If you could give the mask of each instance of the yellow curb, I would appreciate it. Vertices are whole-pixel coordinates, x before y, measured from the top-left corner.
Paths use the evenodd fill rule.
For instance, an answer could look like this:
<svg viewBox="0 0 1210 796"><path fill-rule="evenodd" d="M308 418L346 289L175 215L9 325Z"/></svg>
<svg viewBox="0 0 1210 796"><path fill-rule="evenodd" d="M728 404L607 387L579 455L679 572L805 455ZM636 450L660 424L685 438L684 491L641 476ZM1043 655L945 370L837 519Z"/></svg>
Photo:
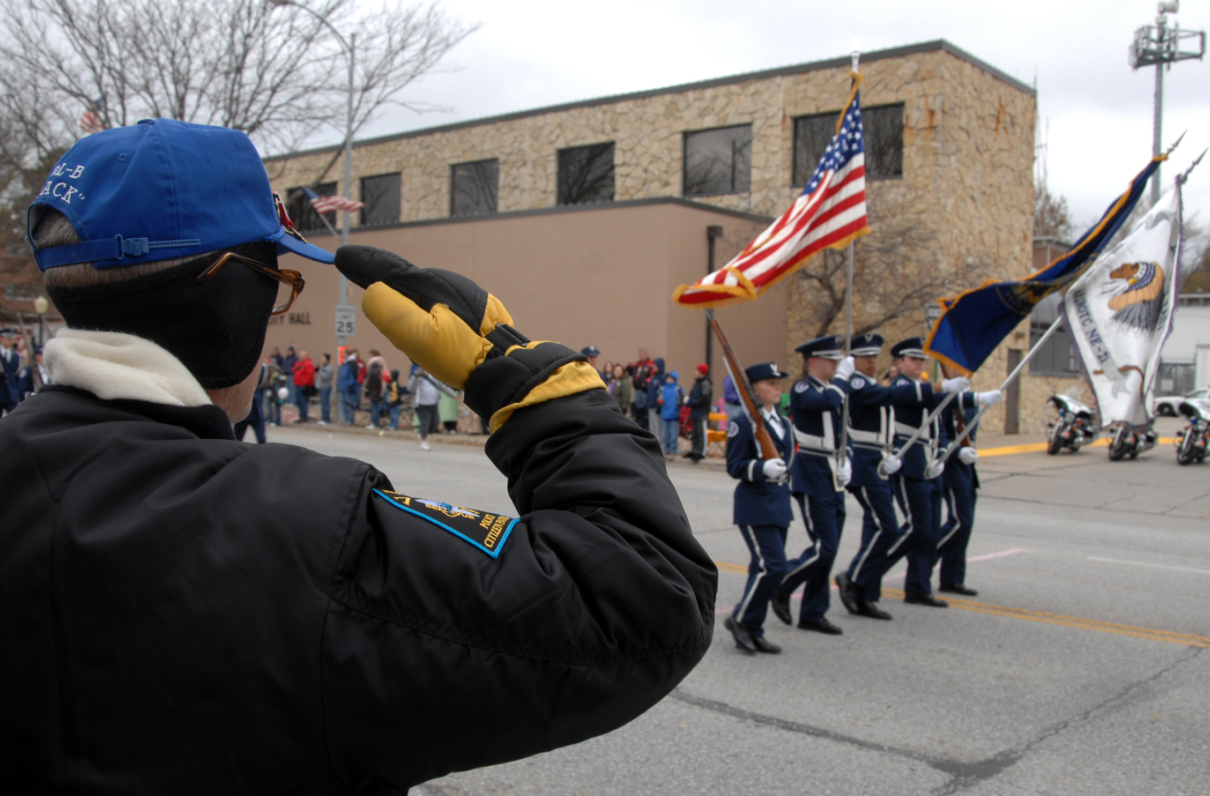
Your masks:
<svg viewBox="0 0 1210 796"><path fill-rule="evenodd" d="M1033 452L1042 452L1048 450L1048 443L1035 443L978 450L979 457L1000 456ZM1100 438L1084 447L1107 447L1109 443L1109 438ZM1175 444L1175 438L1162 438L1157 439L1157 444Z"/></svg>

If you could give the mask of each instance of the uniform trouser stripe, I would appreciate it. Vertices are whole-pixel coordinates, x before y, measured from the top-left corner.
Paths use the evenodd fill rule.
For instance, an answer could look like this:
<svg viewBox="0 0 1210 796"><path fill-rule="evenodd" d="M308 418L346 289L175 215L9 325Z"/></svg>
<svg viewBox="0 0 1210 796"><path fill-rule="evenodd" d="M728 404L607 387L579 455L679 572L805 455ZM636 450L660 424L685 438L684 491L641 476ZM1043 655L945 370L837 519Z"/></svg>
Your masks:
<svg viewBox="0 0 1210 796"><path fill-rule="evenodd" d="M877 544L884 531L883 526L879 519L869 498L867 487L862 487L854 493L866 516L871 519L876 528L876 532L863 549L859 551L858 557L854 562L850 579L855 581L859 578L862 568Z"/></svg>
<svg viewBox="0 0 1210 796"><path fill-rule="evenodd" d="M749 587L734 610L733 616L738 622L746 612L753 596L757 590L761 580L768 575L768 568L757 541L752 534L750 526L740 525L740 530L753 553L757 559L759 570L755 578L751 580Z"/></svg>
<svg viewBox="0 0 1210 796"><path fill-rule="evenodd" d="M900 507L905 518L904 531L888 552L888 557L894 556L897 551L908 539L914 531L914 527L904 478L901 477L895 480L898 482Z"/></svg>
<svg viewBox="0 0 1210 796"><path fill-rule="evenodd" d="M939 549L947 543L960 529L962 525L957 513L956 504L956 499L953 488L948 488L943 492L947 513L947 521L946 525L952 526L948 533L939 540L938 545Z"/></svg>
<svg viewBox="0 0 1210 796"><path fill-rule="evenodd" d="M796 574L807 568L818 559L820 552L810 515L809 504L809 496L799 496L798 502L805 526L812 555L804 558L800 564L788 572L783 580L788 581L792 580Z"/></svg>

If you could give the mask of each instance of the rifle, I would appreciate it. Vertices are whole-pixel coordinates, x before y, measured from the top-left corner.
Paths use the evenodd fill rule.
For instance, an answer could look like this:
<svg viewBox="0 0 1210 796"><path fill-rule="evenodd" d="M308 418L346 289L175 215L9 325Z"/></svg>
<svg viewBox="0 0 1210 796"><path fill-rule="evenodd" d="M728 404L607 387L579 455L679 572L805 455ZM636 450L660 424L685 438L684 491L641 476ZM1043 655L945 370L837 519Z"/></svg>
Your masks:
<svg viewBox="0 0 1210 796"><path fill-rule="evenodd" d="M956 430L959 435L960 442L959 447L971 447L973 444L968 435L965 434L965 413L963 409L959 408L955 413L955 418ZM945 363L939 363L943 378L948 379L953 378L951 370Z"/></svg>
<svg viewBox="0 0 1210 796"><path fill-rule="evenodd" d="M725 363L740 396L741 403L753 426L754 435L761 454L763 460L782 458L758 410L752 386L738 357L733 350L715 317L712 308L706 311L708 321L723 350Z"/></svg>

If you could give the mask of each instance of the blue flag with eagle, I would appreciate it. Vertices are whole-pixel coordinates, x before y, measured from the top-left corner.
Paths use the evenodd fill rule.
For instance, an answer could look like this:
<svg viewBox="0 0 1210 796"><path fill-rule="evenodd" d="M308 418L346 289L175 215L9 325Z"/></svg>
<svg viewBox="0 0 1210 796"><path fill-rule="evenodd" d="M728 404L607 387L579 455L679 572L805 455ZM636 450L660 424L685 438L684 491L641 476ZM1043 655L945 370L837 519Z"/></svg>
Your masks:
<svg viewBox="0 0 1210 796"><path fill-rule="evenodd" d="M955 297L938 299L943 312L925 343L925 351L949 366L968 372L976 371L1000 343L1033 309L1044 297L1073 283L1120 228L1135 206L1153 172L1168 157L1164 154L1155 157L1132 181L1127 191L1115 200L1098 222L1083 235L1071 249L1048 266L1021 280L988 281Z"/></svg>

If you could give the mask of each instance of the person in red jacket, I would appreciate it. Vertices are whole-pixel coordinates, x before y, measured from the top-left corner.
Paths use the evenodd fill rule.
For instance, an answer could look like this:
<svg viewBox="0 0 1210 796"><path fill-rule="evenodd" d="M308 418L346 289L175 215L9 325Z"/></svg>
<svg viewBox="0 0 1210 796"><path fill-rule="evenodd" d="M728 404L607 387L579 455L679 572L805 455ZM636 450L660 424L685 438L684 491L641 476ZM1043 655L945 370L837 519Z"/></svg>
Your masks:
<svg viewBox="0 0 1210 796"><path fill-rule="evenodd" d="M293 381L296 388L299 416L296 422L303 423L307 422L307 414L309 399L315 392L314 384L316 369L314 364L304 349L299 354L299 358L293 368Z"/></svg>

